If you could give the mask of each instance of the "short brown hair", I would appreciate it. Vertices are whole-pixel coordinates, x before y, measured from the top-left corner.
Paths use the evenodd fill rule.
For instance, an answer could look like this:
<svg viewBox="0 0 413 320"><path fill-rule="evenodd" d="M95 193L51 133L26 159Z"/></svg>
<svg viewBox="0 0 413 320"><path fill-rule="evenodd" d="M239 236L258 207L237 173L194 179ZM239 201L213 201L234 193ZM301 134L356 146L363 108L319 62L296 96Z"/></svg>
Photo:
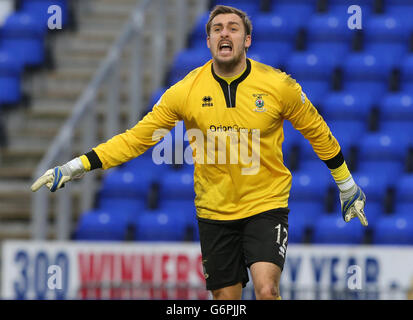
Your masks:
<svg viewBox="0 0 413 320"><path fill-rule="evenodd" d="M245 28L246 34L247 35L251 35L252 31L252 24L250 19L247 14L243 11L233 7L229 6L220 5L216 5L212 10L209 17L208 21L206 25L206 32L209 37L210 33L212 20L218 15L221 14L228 14L233 13L239 16L243 22Z"/></svg>

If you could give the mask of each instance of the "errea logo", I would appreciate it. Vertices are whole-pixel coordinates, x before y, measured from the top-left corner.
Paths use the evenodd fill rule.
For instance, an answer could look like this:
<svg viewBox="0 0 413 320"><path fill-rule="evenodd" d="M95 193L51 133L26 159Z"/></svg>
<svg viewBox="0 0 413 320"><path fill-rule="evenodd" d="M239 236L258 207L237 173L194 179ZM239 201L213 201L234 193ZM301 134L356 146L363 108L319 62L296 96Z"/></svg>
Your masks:
<svg viewBox="0 0 413 320"><path fill-rule="evenodd" d="M212 107L213 105L212 101L212 97L208 96L204 96L202 99L202 107Z"/></svg>

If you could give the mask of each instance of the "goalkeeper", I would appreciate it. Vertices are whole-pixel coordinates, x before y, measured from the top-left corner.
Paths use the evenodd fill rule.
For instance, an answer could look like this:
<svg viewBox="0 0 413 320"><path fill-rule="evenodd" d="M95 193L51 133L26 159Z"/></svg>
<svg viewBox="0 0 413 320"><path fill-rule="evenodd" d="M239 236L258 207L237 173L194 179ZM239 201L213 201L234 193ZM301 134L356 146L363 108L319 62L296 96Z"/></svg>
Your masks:
<svg viewBox="0 0 413 320"><path fill-rule="evenodd" d="M287 120L308 139L319 158L325 162L338 186L343 219L347 222L357 217L363 226L368 226L364 210L366 197L351 176L338 143L325 122L294 79L281 71L247 58L246 53L251 44L252 25L248 17L243 11L227 6L216 6L212 11L206 27L206 42L213 58L202 66L192 71L183 79L168 89L147 115L132 128L114 137L67 163L49 170L32 185L32 192L44 185L53 192L64 186L69 181L97 168L108 169L137 157L156 144L158 140L152 138L155 131L162 128L171 130L179 120L183 120L187 130L193 129L203 133L205 150L200 150L197 142L190 141L194 151L194 189L203 266L207 289L212 291L213 299L241 299L242 289L248 281L248 267L250 271L257 299L280 299L279 284L285 260L288 241L288 200L291 187L292 175L284 164L282 151L283 133L283 121ZM236 163L215 163L198 161L200 152L209 157L207 137L211 131L223 134L226 129L240 136L240 128L246 128L249 135L253 132L259 132L259 161L258 170L251 174L250 166L240 161ZM247 141L248 151L252 150L252 144ZM231 146L226 145L226 151L230 152Z"/></svg>

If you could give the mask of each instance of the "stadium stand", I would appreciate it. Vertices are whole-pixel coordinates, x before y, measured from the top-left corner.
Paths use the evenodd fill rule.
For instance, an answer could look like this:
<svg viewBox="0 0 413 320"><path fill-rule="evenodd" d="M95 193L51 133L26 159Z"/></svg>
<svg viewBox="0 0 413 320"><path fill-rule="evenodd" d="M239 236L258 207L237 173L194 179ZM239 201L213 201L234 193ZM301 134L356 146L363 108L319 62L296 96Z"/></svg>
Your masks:
<svg viewBox="0 0 413 320"><path fill-rule="evenodd" d="M370 223L366 231L358 222L344 223L339 210L337 192L328 191L335 186L327 168L316 156L308 142L289 123L285 122L284 158L293 175L290 203L290 243L325 243L358 244L366 243L413 244L412 231L413 175L413 21L413 2L406 0L359 0L363 15L362 30L349 30L347 22L350 15L347 0L310 1L304 0L210 1L209 8L218 3L233 5L246 10L253 20L253 42L247 56L280 69L292 75L300 84L338 139L355 178L367 195L366 213ZM150 156L145 155L109 172L103 177L95 208L81 215L74 239L102 239L145 241L156 240L173 241L198 240L197 236L191 166L155 166ZM44 1L22 1L18 12L11 14L2 26L0 40L0 86L8 90L1 90L0 103L16 103L22 100L22 77L25 67L44 63L45 56L43 37L48 35L47 30L33 27L30 19L43 10ZM198 19L188 36L188 46L175 55L162 86L153 91L148 107L148 112L167 88L181 79L190 71L210 59L205 39L205 25L209 15L205 12ZM26 60L13 53L22 50L22 45L34 52ZM70 7L64 16L70 24ZM23 33L25 39L17 39ZM124 213L117 216L114 211Z"/></svg>
<svg viewBox="0 0 413 320"><path fill-rule="evenodd" d="M32 218L32 195L27 192L36 167L71 114L78 100L98 69L116 39L122 31L126 22L139 2L132 0L121 0L114 2L98 0L32 0L1 0L0 49L0 234L0 238L30 239L33 235ZM148 204L135 199L109 199L97 193L94 202L96 209L104 209L111 206L122 206L122 201L131 210ZM58 6L62 14L62 30L52 30L48 28L48 23L53 14L48 8L53 5ZM146 100L152 91L152 76L148 71L152 65L147 63L142 71L149 74L149 78L142 89L142 94ZM100 123L105 121L105 101L108 95L106 90L99 98L97 117ZM189 10L187 23L191 24L198 14L201 1L193 1ZM124 111L128 102L121 100L120 111L120 122L125 129L129 122ZM169 60L177 46L170 42L165 48ZM119 93L123 98L126 84L130 79L124 77L126 70L120 71L124 84ZM57 238L58 234L53 227L47 231L46 238ZM74 226L80 214L77 207L72 215ZM50 217L56 217L57 209L53 204L50 208ZM125 171L141 158L126 165L121 168ZM147 193L149 204L154 201L153 193ZM75 148L80 148L81 142L76 140L71 144ZM7 2L9 7L3 6Z"/></svg>
<svg viewBox="0 0 413 320"><path fill-rule="evenodd" d="M408 234L411 223L407 216L411 211L412 188L413 182L407 171L408 151L412 146L412 99L410 91L391 84L392 72L402 70L397 85L401 82L413 82L411 56L409 41L411 37L410 20L406 18L406 10L413 13L413 7L406 2L400 9L387 4L383 9L376 0L359 1L363 14L363 30L350 30L347 25L349 14L347 1L327 1L327 7L320 1L273 1L253 2L240 1L218 1L219 3L233 5L247 10L253 21L253 43L247 55L251 58L288 72L295 78L326 120L333 133L338 139L355 177L367 195L366 213L369 218L369 227L365 230L355 220L346 225L339 212L339 200L327 168L316 156L310 144L286 121L284 125L285 140L283 146L285 161L294 174L290 200L290 225L289 242L294 243L329 243L352 244L375 243L413 243ZM190 212L186 226L196 222L189 217L194 213L191 170L168 168L160 181L158 204L166 212ZM189 37L189 46L177 55L171 67L167 85L175 83L191 70L209 60L209 54L205 42L205 25L208 17L206 13L199 18ZM151 225L154 230L166 227L170 221L155 210L143 212L136 222L136 226ZM160 239L167 240L183 239L183 227L175 226L181 235L138 234L136 240ZM158 100L166 88L160 88L153 96L151 104ZM305 46L298 41L304 33ZM354 44L362 39L360 48ZM211 0L210 7L218 3ZM402 230L399 237L395 230Z"/></svg>

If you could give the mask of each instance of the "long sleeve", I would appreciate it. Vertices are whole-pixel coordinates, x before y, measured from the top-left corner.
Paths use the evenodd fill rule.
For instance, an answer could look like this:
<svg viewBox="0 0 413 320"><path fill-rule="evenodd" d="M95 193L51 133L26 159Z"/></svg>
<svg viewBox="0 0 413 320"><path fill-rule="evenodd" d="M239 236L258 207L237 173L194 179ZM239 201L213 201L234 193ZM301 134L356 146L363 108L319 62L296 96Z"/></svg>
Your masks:
<svg viewBox="0 0 413 320"><path fill-rule="evenodd" d="M338 142L330 130L327 124L310 101L302 90L300 85L293 79L289 76L286 76L281 87L281 96L283 108L282 116L291 122L294 128L300 131L303 135L311 144L315 152L321 160L328 160L333 158L338 155L340 151L340 147Z"/></svg>
<svg viewBox="0 0 413 320"><path fill-rule="evenodd" d="M132 159L142 154L148 149L154 145L169 131L175 126L177 121L181 120L178 109L180 97L173 87L168 89L158 102L148 114L132 128L127 130L123 133L117 135L113 137L106 142L99 145L86 155L91 163L91 170L98 166L100 160L102 169L107 169L119 165ZM95 153L99 159L93 159ZM157 132L158 128L163 130Z"/></svg>

